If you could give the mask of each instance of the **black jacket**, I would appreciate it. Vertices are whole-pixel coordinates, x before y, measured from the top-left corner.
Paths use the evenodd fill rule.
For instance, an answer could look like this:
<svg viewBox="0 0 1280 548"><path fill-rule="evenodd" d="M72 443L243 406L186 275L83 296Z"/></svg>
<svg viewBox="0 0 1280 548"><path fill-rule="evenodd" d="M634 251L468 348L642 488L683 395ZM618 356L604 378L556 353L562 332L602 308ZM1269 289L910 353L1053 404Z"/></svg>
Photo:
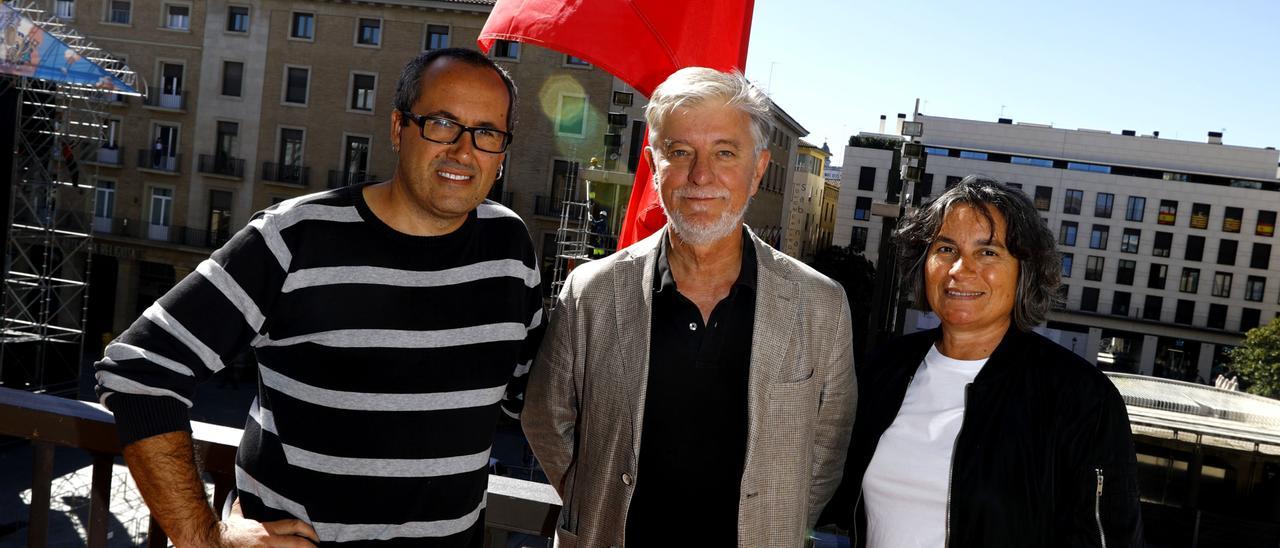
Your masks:
<svg viewBox="0 0 1280 548"><path fill-rule="evenodd" d="M980 547L1103 546L1113 548L1143 545L1134 451L1125 404L1112 383L1100 371L1071 352L1034 333L1023 333L1011 328L966 392L966 407L952 462L948 548ZM859 389L858 412L842 486L824 514L849 530L857 548L865 545L866 518L860 495L862 479L880 437L895 419L911 380L939 333L937 329L902 337L877 350L858 371Z"/></svg>

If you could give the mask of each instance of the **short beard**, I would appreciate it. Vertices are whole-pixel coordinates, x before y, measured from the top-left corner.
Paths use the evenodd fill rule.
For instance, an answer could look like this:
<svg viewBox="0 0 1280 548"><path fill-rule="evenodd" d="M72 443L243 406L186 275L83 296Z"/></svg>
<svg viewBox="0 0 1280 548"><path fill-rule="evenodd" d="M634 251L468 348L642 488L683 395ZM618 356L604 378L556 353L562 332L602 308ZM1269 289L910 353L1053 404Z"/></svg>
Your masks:
<svg viewBox="0 0 1280 548"><path fill-rule="evenodd" d="M742 225L742 221L751 202L750 197L738 211L726 211L717 219L709 223L699 224L692 222L685 218L678 212L674 211L666 204L661 192L658 192L659 202L670 223L672 229L684 243L695 246L706 246L714 243L730 235Z"/></svg>

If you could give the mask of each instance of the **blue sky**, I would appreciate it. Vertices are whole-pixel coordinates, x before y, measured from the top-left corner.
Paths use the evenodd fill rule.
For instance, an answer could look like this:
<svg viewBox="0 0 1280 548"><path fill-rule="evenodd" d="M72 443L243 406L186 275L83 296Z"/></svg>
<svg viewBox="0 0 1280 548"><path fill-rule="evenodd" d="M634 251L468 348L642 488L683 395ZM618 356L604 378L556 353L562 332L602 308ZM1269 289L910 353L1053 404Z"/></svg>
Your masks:
<svg viewBox="0 0 1280 548"><path fill-rule="evenodd" d="M879 114L910 113L918 96L925 114L993 121L1000 116L1062 128L1160 131L1161 137L1204 142L1208 131L1225 131L1225 144L1280 147L1280 1L1094 0L1064 2L1018 1L756 0L746 76L769 89L776 102L811 132L806 139L817 144L828 140L839 164L848 135L877 130Z"/></svg>

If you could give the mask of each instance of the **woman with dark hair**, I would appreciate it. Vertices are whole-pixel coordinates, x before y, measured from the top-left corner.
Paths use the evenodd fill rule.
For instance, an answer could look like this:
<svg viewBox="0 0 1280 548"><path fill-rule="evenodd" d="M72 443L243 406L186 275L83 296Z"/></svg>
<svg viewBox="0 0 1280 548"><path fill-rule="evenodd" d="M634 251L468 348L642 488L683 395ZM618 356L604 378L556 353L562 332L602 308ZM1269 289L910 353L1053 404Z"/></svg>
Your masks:
<svg viewBox="0 0 1280 548"><path fill-rule="evenodd" d="M903 337L876 351L859 370L859 406L845 478L853 503L851 533L855 545L877 548L938 547L1143 546L1134 452L1125 404L1106 376L1074 353L1030 331L1044 320L1060 282L1060 260L1053 237L1026 195L989 180L971 176L907 217L895 234L905 285L913 289L917 304L937 314L941 327Z"/></svg>

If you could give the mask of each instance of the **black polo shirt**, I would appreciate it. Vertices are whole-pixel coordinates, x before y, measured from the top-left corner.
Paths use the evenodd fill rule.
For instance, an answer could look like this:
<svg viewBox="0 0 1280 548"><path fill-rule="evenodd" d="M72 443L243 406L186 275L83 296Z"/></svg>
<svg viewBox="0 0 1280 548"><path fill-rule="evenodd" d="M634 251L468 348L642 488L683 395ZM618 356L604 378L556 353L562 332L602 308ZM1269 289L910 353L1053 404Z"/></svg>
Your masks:
<svg viewBox="0 0 1280 548"><path fill-rule="evenodd" d="M697 306L678 292L667 257L669 239L665 237L660 248L654 277L648 381L635 490L627 518L626 535L628 545L642 547L675 545L736 546L739 492L744 462L748 428L747 390L756 297L756 256L753 244L744 229L740 275L727 296L716 305L706 325Z"/></svg>

